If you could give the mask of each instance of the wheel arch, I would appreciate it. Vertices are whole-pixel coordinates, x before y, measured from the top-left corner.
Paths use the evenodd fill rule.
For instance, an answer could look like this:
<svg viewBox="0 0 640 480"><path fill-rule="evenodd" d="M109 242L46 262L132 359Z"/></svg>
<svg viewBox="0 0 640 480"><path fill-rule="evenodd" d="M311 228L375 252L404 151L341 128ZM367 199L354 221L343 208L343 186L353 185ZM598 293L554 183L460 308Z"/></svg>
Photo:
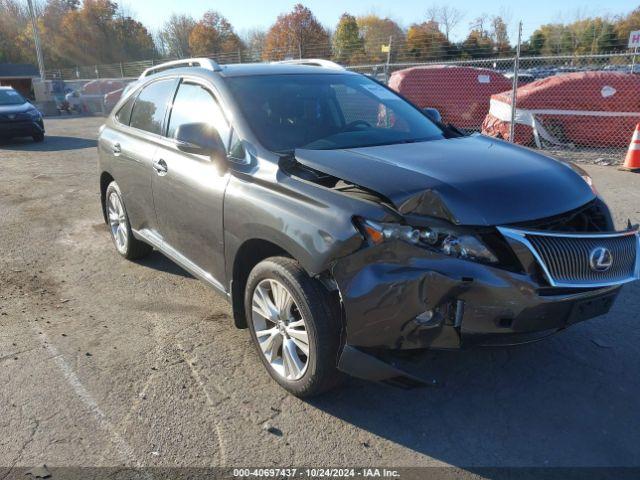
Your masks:
<svg viewBox="0 0 640 480"><path fill-rule="evenodd" d="M275 256L283 256L295 259L292 254L280 246L268 240L260 238L253 238L244 241L237 250L233 260L233 264L231 274L231 301L233 312L234 323L236 327L242 329L247 328L247 321L244 306L244 293L247 280L252 269L259 263L267 258Z"/></svg>

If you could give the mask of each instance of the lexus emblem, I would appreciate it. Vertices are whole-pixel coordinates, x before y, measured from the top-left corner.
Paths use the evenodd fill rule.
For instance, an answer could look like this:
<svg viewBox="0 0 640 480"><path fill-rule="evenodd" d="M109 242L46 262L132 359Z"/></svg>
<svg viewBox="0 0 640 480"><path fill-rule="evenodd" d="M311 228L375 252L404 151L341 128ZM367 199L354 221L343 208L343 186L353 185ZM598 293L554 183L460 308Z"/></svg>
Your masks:
<svg viewBox="0 0 640 480"><path fill-rule="evenodd" d="M593 271L600 272L604 272L610 269L613 263L613 257L609 249L602 247L597 247L592 250L589 257L589 261L590 267Z"/></svg>

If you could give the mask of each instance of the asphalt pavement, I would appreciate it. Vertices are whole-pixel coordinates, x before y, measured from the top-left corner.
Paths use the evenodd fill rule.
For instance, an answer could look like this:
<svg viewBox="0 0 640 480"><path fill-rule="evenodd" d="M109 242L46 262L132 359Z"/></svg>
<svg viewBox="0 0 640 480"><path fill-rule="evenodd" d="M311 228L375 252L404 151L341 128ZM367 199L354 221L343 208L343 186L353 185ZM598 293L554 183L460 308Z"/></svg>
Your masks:
<svg viewBox="0 0 640 480"><path fill-rule="evenodd" d="M0 144L0 432L0 467L67 466L397 466L455 466L472 475L481 466L531 467L640 466L640 283L626 286L610 314L578 325L552 338L528 346L428 353L421 363L422 369L445 383L441 387L407 391L356 380L316 400L302 401L285 393L266 373L251 343L248 331L235 329L227 303L207 287L157 252L136 263L118 257L101 216L98 188L96 138L101 118L46 119L47 141L37 145L28 140ZM584 165L614 212L618 226L640 221L640 175L619 171L614 167Z"/></svg>

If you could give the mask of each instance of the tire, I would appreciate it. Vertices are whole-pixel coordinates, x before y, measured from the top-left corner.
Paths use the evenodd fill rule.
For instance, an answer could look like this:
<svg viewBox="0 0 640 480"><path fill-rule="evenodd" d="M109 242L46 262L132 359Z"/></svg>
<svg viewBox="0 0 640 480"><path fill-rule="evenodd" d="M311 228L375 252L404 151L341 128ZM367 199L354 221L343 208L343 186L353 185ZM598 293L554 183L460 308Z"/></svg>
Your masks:
<svg viewBox="0 0 640 480"><path fill-rule="evenodd" d="M318 281L309 277L295 259L283 257L270 257L256 265L249 275L245 290L245 310L248 326L259 356L272 378L286 390L298 397L307 398L323 393L336 386L344 376L336 368L341 341L341 325L339 312L335 301ZM288 314L281 314L280 320L288 315L289 319L278 323L267 319L257 311L262 310L257 299L266 294L272 302L271 307L276 305L274 291L280 291L281 286L289 293L293 302ZM292 345L297 358L305 364L304 368L296 370L293 366L296 362L285 360L285 356L291 360L292 354L285 355L285 344L289 353ZM308 355L298 346L304 343L298 328L305 328L307 335ZM268 341L280 346L264 352ZM265 335L264 332L278 330L275 335ZM280 354L282 366L278 364L278 347ZM257 331L264 333L260 337L263 347L258 337ZM266 357L270 354L277 358L271 360ZM254 310L254 300L258 302L257 306ZM298 325L302 320L304 327ZM279 323L287 323L284 327Z"/></svg>
<svg viewBox="0 0 640 480"><path fill-rule="evenodd" d="M32 137L33 141L37 143L43 142L45 138L45 135L42 133L38 133L40 134L34 134Z"/></svg>
<svg viewBox="0 0 640 480"><path fill-rule="evenodd" d="M107 187L105 195L105 206L110 234L118 253L128 260L133 260L141 258L147 255L152 251L152 247L145 243L135 238L131 230L130 224L121 192L116 182L112 181Z"/></svg>

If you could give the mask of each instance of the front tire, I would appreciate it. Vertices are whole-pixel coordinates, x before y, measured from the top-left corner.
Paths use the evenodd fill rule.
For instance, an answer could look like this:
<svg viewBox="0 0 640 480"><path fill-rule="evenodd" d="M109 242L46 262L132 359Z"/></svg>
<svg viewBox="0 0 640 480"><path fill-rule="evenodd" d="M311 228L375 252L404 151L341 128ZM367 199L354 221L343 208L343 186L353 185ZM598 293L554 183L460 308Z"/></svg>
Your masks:
<svg viewBox="0 0 640 480"><path fill-rule="evenodd" d="M256 265L249 276L245 291L245 311L250 333L259 355L269 374L286 390L298 397L310 397L324 392L334 387L343 376L336 368L341 339L341 326L335 301L318 281L309 277L296 260L284 257L271 257Z"/></svg>
<svg viewBox="0 0 640 480"><path fill-rule="evenodd" d="M44 133L40 133L32 135L32 138L34 142L39 143L44 141L45 137Z"/></svg>
<svg viewBox="0 0 640 480"><path fill-rule="evenodd" d="M105 204L107 221L113 242L119 254L125 258L131 260L142 258L147 255L152 251L152 247L145 243L135 238L131 230L129 220L122 195L116 182L112 181L108 186L105 195Z"/></svg>

